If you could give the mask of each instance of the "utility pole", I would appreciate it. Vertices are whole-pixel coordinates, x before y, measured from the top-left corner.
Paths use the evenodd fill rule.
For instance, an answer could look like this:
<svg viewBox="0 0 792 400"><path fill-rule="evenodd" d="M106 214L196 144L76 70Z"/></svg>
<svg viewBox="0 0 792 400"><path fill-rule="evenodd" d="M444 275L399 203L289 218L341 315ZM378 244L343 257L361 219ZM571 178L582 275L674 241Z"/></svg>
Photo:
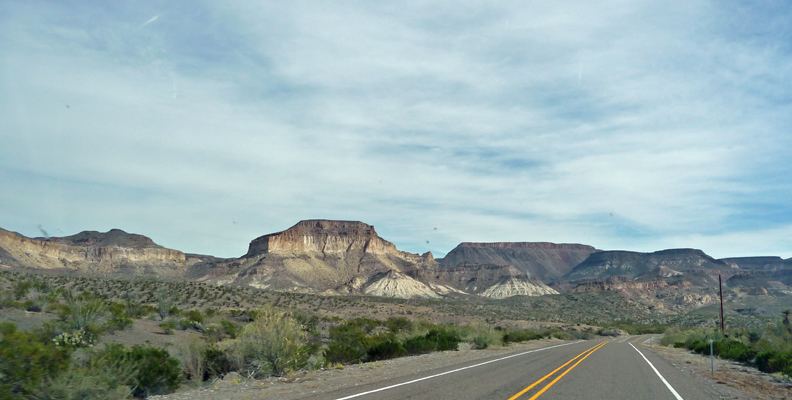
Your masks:
<svg viewBox="0 0 792 400"><path fill-rule="evenodd" d="M724 332L724 317L723 304L723 300L722 283L721 276L719 273L720 300L720 324L722 335Z"/></svg>

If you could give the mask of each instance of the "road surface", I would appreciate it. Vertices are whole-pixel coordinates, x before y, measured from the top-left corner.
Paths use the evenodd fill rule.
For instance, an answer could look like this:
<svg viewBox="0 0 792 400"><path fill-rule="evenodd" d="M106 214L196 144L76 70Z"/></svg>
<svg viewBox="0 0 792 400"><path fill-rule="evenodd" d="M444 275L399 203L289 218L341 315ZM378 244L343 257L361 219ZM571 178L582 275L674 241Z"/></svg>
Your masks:
<svg viewBox="0 0 792 400"><path fill-rule="evenodd" d="M425 372L413 376L383 381L373 384L348 388L305 398L313 400L352 400L440 399L545 400L573 399L656 400L694 400L716 399L696 385L691 378L651 352L645 345L659 338L655 336L633 336L609 340L594 340L574 342L529 351L510 354Z"/></svg>

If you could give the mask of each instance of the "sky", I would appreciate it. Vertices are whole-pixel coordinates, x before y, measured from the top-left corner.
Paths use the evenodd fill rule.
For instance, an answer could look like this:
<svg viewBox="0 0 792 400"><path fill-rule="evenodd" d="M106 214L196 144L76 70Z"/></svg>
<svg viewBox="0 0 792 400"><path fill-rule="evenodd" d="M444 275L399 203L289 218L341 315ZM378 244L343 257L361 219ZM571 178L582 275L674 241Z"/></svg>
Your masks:
<svg viewBox="0 0 792 400"><path fill-rule="evenodd" d="M759 255L792 256L792 4L788 1L462 1L450 2L294 1L65 1L7 0L0 2L0 227L34 237L71 235L84 230L106 231L114 228L145 235L167 248L222 257L242 256L252 238L286 229L305 218L366 221L401 250L442 256L461 242L537 241L586 244L605 250L653 251L670 248L697 248L716 258Z"/></svg>

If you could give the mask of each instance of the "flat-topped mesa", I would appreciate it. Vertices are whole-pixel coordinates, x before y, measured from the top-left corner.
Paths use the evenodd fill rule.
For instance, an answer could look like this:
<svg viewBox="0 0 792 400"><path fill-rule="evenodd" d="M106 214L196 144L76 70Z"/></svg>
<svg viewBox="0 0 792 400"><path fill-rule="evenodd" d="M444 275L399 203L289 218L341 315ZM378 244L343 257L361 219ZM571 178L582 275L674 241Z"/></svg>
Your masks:
<svg viewBox="0 0 792 400"><path fill-rule="evenodd" d="M714 259L698 249L683 248L657 251L652 253L646 253L626 251L602 251L593 253L585 260L579 264L564 277L567 280L572 280L595 277L602 278L617 275L622 275L635 277L643 275L659 267L665 267L678 272L689 272L716 271L712 273L726 273L734 268L730 265L723 261Z"/></svg>
<svg viewBox="0 0 792 400"><path fill-rule="evenodd" d="M284 231L262 236L253 240L249 246L248 256L265 253L302 252L335 253L358 251L374 254L399 253L394 244L385 240L378 236L373 226L357 221L309 220L305 220Z"/></svg>
<svg viewBox="0 0 792 400"><path fill-rule="evenodd" d="M535 249L546 249L569 250L587 250L592 252L597 250L593 247L588 245L569 243L563 243L559 244L547 242L487 242L483 243L479 242L463 242L456 247L470 247L493 248L512 248Z"/></svg>
<svg viewBox="0 0 792 400"><path fill-rule="evenodd" d="M580 244L558 244L546 242L509 242L479 243L464 242L458 245L443 258L440 262L444 268L448 268L463 265L490 264L498 265L511 264L530 277L539 279L548 282L562 277L590 255L598 250L592 246Z"/></svg>

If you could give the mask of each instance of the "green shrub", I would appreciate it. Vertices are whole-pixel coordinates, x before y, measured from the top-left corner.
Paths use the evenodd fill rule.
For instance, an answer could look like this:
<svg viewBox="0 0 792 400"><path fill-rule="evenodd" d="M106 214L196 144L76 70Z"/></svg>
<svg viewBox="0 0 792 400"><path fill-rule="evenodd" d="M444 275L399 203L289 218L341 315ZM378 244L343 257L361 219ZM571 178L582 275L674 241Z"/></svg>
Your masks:
<svg viewBox="0 0 792 400"><path fill-rule="evenodd" d="M190 310L185 315L187 320L191 321L199 323L199 324L204 322L204 317L200 311L198 310Z"/></svg>
<svg viewBox="0 0 792 400"><path fill-rule="evenodd" d="M409 354L421 354L436 351L456 350L461 339L456 332L440 329L432 329L426 334L407 338L404 342L404 346Z"/></svg>
<svg viewBox="0 0 792 400"><path fill-rule="evenodd" d="M749 330L727 329L725 334L713 329L681 331L675 328L670 329L665 337L661 340L661 344L684 348L700 354L710 355L710 339L713 340L713 353L721 358L733 360L754 366L763 372L774 373L779 372L788 376L792 377L792 334L788 333L782 321L775 324L768 325L764 332L755 329Z"/></svg>
<svg viewBox="0 0 792 400"><path fill-rule="evenodd" d="M102 330L105 331L113 332L126 329L126 328L130 327L134 324L134 320L125 316L120 316L117 318L112 318L103 325L101 327Z"/></svg>
<svg viewBox="0 0 792 400"><path fill-rule="evenodd" d="M31 396L40 386L41 381L48 377L55 377L69 365L70 353L67 349L55 347L52 343L41 343L34 334L16 330L16 324L9 322L1 322L0 327L0 375L0 398L12 398L17 394L21 397Z"/></svg>
<svg viewBox="0 0 792 400"><path fill-rule="evenodd" d="M53 379L46 379L42 388L34 397L39 400L120 400L127 399L132 393L132 389L123 383L123 379L128 379L131 371L126 371L126 375L119 375L119 371L102 367L81 367L73 366Z"/></svg>
<svg viewBox="0 0 792 400"><path fill-rule="evenodd" d="M124 301L123 305L126 316L133 319L139 319L156 310L153 306L146 306L140 303L127 298Z"/></svg>
<svg viewBox="0 0 792 400"><path fill-rule="evenodd" d="M0 309L9 306L10 303L13 302L13 296L11 292L6 290L0 289Z"/></svg>
<svg viewBox="0 0 792 400"><path fill-rule="evenodd" d="M163 331L166 335L170 335L174 334L174 330L177 326L176 322L172 321L173 320L169 320L159 324L159 327L164 330Z"/></svg>
<svg viewBox="0 0 792 400"><path fill-rule="evenodd" d="M359 363L365 360L371 340L369 339L365 330L359 324L350 321L340 326L329 329L330 336L330 341L327 348L324 353L325 360L330 364L340 363L345 364Z"/></svg>
<svg viewBox="0 0 792 400"><path fill-rule="evenodd" d="M401 357L408 354L407 349L399 342L395 338L386 340L380 341L372 346L367 350L367 359L371 361L389 359Z"/></svg>
<svg viewBox="0 0 792 400"><path fill-rule="evenodd" d="M478 320L472 322L468 329L469 333L464 340L474 344L476 349L485 349L490 346L502 343L502 335L500 331L496 330L488 323L482 320Z"/></svg>
<svg viewBox="0 0 792 400"><path fill-rule="evenodd" d="M299 369L305 366L310 355L306 346L307 338L302 326L287 314L271 308L267 308L258 311L256 320L246 325L239 336L238 342L241 352L248 363L248 373L258 375L265 371L277 376L281 375L286 371Z"/></svg>
<svg viewBox="0 0 792 400"><path fill-rule="evenodd" d="M194 339L193 341L185 345L179 346L179 352L178 356L184 377L189 381L195 383L199 383L203 382L206 369L204 346L200 342L198 339Z"/></svg>
<svg viewBox="0 0 792 400"><path fill-rule="evenodd" d="M773 350L765 350L758 354L755 359L755 363L758 369L763 372L772 373L780 372L792 378L792 350L785 352L780 352Z"/></svg>
<svg viewBox="0 0 792 400"><path fill-rule="evenodd" d="M343 344L330 342L324 352L324 358L328 364L334 364L338 363L343 364L350 364L359 363L363 361L367 354L367 347L363 344L359 345L356 343L351 343Z"/></svg>
<svg viewBox="0 0 792 400"><path fill-rule="evenodd" d="M74 296L66 294L66 306L61 315L61 319L65 321L70 329L75 330L82 330L93 333L100 333L101 330L97 324L99 318L105 315L106 303L101 300L84 295Z"/></svg>
<svg viewBox="0 0 792 400"><path fill-rule="evenodd" d="M600 328L596 333L596 335L610 337L616 337L620 336L620 334L619 330L610 328Z"/></svg>
<svg viewBox="0 0 792 400"><path fill-rule="evenodd" d="M230 321L226 320L220 320L220 324L224 333L233 339L235 339L241 330L240 326Z"/></svg>
<svg viewBox="0 0 792 400"><path fill-rule="evenodd" d="M460 336L455 331L443 329L433 329L428 333L426 335L427 339L435 343L435 350L440 351L457 350L458 344L461 340Z"/></svg>
<svg viewBox="0 0 792 400"><path fill-rule="evenodd" d="M216 377L220 377L232 371L236 371L238 368L233 356L227 351L219 348L215 345L209 345L204 348L204 353L205 371L203 379L205 381Z"/></svg>
<svg viewBox="0 0 792 400"><path fill-rule="evenodd" d="M212 307L205 309L204 313L207 318L211 318L219 314L219 310L216 308L210 308Z"/></svg>
<svg viewBox="0 0 792 400"><path fill-rule="evenodd" d="M101 354L101 358L110 364L131 366L136 372L125 383L134 388L133 396L144 398L151 395L172 393L178 387L181 380L181 369L178 360L170 356L166 350L151 347L133 346L128 352L122 344L107 344L104 350Z"/></svg>
<svg viewBox="0 0 792 400"><path fill-rule="evenodd" d="M13 294L16 300L20 300L28 294L33 285L30 281L18 281L13 284L12 289Z"/></svg>
<svg viewBox="0 0 792 400"><path fill-rule="evenodd" d="M408 331L412 330L413 326L412 322L410 319L403 317L391 317L385 321L385 324L392 333L396 334L402 331Z"/></svg>
<svg viewBox="0 0 792 400"><path fill-rule="evenodd" d="M176 323L176 328L180 330L186 330L191 328L194 324L194 322L186 318L181 318L183 319L179 319Z"/></svg>
<svg viewBox="0 0 792 400"><path fill-rule="evenodd" d="M531 340L535 340L543 338L544 336L536 332L528 330L524 330L522 331L507 331L503 334L502 341L504 345L513 342L522 342Z"/></svg>

